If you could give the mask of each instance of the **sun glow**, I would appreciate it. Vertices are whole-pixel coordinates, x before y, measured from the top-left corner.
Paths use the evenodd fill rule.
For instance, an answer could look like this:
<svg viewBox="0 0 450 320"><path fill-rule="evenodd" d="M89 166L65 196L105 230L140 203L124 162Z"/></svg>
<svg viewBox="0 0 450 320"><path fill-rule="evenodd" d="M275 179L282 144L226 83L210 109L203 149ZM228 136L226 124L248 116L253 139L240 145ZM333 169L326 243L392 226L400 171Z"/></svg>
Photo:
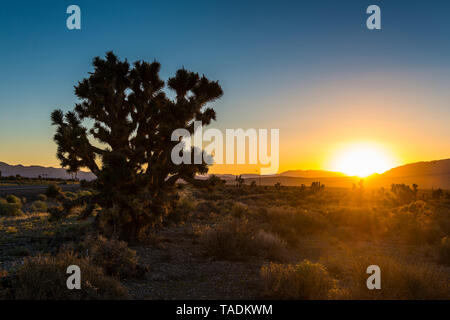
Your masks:
<svg viewBox="0 0 450 320"><path fill-rule="evenodd" d="M395 164L391 156L384 150L377 145L364 143L360 143L351 145L340 151L334 159L333 169L351 176L367 177L368 176L375 173L382 173L395 166Z"/></svg>

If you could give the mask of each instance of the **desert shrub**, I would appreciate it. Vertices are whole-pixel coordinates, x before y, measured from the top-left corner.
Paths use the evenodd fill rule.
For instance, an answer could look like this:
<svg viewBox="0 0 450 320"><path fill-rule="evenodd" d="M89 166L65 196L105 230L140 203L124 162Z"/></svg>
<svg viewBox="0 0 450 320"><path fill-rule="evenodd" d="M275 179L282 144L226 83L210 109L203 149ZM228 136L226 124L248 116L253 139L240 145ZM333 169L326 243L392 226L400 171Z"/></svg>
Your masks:
<svg viewBox="0 0 450 320"><path fill-rule="evenodd" d="M49 198L53 199L58 197L58 196L62 194L62 190L61 187L55 184L50 184L47 188L46 193L45 195Z"/></svg>
<svg viewBox="0 0 450 320"><path fill-rule="evenodd" d="M91 191L87 190L82 190L77 192L77 197L84 197L91 196L94 194Z"/></svg>
<svg viewBox="0 0 450 320"><path fill-rule="evenodd" d="M415 200L417 196L417 189L412 188L408 185L402 184L392 184L391 187L391 191L396 197L397 203L401 204L405 204Z"/></svg>
<svg viewBox="0 0 450 320"><path fill-rule="evenodd" d="M231 213L234 217L239 218L244 217L247 215L249 211L248 206L240 202L235 202L237 203L234 203L231 209Z"/></svg>
<svg viewBox="0 0 450 320"><path fill-rule="evenodd" d="M337 231L335 235L339 235L341 231L348 230L353 237L366 238L371 238L374 236L382 234L385 230L383 224L388 214L386 211L371 207L354 207L346 206L329 210L327 214L327 220L333 225L333 229Z"/></svg>
<svg viewBox="0 0 450 320"><path fill-rule="evenodd" d="M296 265L290 265L276 264L272 263L261 268L260 274L263 284L263 295L270 298L279 299L299 299L303 300L312 299L325 299L331 297L334 293L336 289L336 280L332 278L324 266L318 263L315 263L306 260Z"/></svg>
<svg viewBox="0 0 450 320"><path fill-rule="evenodd" d="M36 212L47 212L47 203L43 201L37 200L32 203L31 208L30 206L31 211Z"/></svg>
<svg viewBox="0 0 450 320"><path fill-rule="evenodd" d="M204 201L200 202L196 205L195 210L196 216L200 217L201 218L207 218L212 214L221 212L221 208L213 201Z"/></svg>
<svg viewBox="0 0 450 320"><path fill-rule="evenodd" d="M37 200L45 202L47 201L47 196L44 194L40 194L37 196Z"/></svg>
<svg viewBox="0 0 450 320"><path fill-rule="evenodd" d="M323 217L319 213L308 210L286 207L273 207L268 210L267 215L268 222L270 226L270 231L271 231L287 241L291 245L296 245L299 237L309 235L315 234L323 230L326 226L326 222Z"/></svg>
<svg viewBox="0 0 450 320"><path fill-rule="evenodd" d="M440 200L433 209L433 218L437 221L435 222L439 225L440 229L444 231L446 236L450 236L450 201L446 201Z"/></svg>
<svg viewBox="0 0 450 320"><path fill-rule="evenodd" d="M86 300L109 299L125 299L128 297L127 290L115 279L105 275L101 268L92 264L88 258L80 258L70 252L62 252L55 256L42 255L25 259L24 264L15 272L10 276L9 283L9 298L21 300ZM68 276L66 272L68 266L75 265L80 266L81 272L81 290L68 290L66 283Z"/></svg>
<svg viewBox="0 0 450 320"><path fill-rule="evenodd" d="M220 260L245 260L250 258L255 252L252 236L254 232L246 219L229 218L217 225L202 232L200 239L205 254Z"/></svg>
<svg viewBox="0 0 450 320"><path fill-rule="evenodd" d="M126 242L120 241L99 236L100 237L88 237L80 246L83 255L85 255L90 258L91 262L103 269L107 275L117 277L121 279L137 276L140 271L137 260L136 251L132 250L128 247Z"/></svg>
<svg viewBox="0 0 450 320"><path fill-rule="evenodd" d="M286 257L286 247L285 242L281 240L278 236L261 230L257 230L256 226L250 224L248 220L244 218L239 219L233 217L229 217L222 222L211 228L207 228L200 232L200 243L202 244L205 254L220 260L237 260L241 261L250 259L253 257L260 257L272 260L283 261Z"/></svg>
<svg viewBox="0 0 450 320"><path fill-rule="evenodd" d="M444 194L443 190L439 188L440 189L434 190L433 190L431 195L433 199L440 199Z"/></svg>
<svg viewBox="0 0 450 320"><path fill-rule="evenodd" d="M10 234L17 233L18 233L19 229L17 227L13 226L8 226L6 229L6 233Z"/></svg>
<svg viewBox="0 0 450 320"><path fill-rule="evenodd" d="M10 202L0 197L0 216L18 216L23 215L23 213L21 209L22 208L22 204L19 198L14 197L18 199L18 202ZM12 197L10 200L11 201Z"/></svg>
<svg viewBox="0 0 450 320"><path fill-rule="evenodd" d="M80 181L80 184L81 188L88 188L93 187L94 183L94 181L87 181L83 179L83 180Z"/></svg>
<svg viewBox="0 0 450 320"><path fill-rule="evenodd" d="M333 275L346 284L346 289L349 294L348 298L355 299L384 299L405 300L428 299L441 299L450 296L450 280L446 271L442 268L430 263L425 263L418 261L403 260L399 257L390 256L383 254L372 254L358 253L348 250L331 256L323 257L321 261ZM366 283L369 276L366 272L368 266L375 265L380 266L381 274L381 290L368 290Z"/></svg>
<svg viewBox="0 0 450 320"><path fill-rule="evenodd" d="M259 230L256 234L254 238L254 244L258 252L258 256L264 257L272 261L285 261L288 256L287 245L285 241L281 239L278 235L274 234L268 232L263 230Z"/></svg>
<svg viewBox="0 0 450 320"><path fill-rule="evenodd" d="M73 199L72 200L77 198L77 194L73 193L74 192L66 191L68 192L64 192L64 196L69 199Z"/></svg>
<svg viewBox="0 0 450 320"><path fill-rule="evenodd" d="M388 221L388 232L393 236L412 244L438 243L443 235L443 232L435 218L434 211L424 202L419 200L397 208L391 217Z"/></svg>
<svg viewBox="0 0 450 320"><path fill-rule="evenodd" d="M6 198L6 201L11 204L22 204L22 202L20 198L16 196L12 195L8 195Z"/></svg>
<svg viewBox="0 0 450 320"><path fill-rule="evenodd" d="M441 239L441 243L439 247L439 258L441 263L448 265L450 265L450 237L447 236Z"/></svg>
<svg viewBox="0 0 450 320"><path fill-rule="evenodd" d="M186 221L195 208L195 202L191 199L187 197L183 197L176 201L167 219L167 222L180 223Z"/></svg>

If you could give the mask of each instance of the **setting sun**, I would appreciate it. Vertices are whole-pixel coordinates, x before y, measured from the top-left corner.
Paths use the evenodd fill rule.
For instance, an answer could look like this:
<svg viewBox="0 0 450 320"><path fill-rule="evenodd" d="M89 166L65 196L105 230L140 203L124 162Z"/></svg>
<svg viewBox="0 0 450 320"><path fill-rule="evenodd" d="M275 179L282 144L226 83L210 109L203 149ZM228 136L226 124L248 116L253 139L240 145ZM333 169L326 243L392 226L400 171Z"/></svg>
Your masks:
<svg viewBox="0 0 450 320"><path fill-rule="evenodd" d="M393 159L388 154L388 153L378 146L370 144L354 144L339 152L334 161L334 170L344 173L351 176L367 177L368 176L375 173L382 173L395 166Z"/></svg>

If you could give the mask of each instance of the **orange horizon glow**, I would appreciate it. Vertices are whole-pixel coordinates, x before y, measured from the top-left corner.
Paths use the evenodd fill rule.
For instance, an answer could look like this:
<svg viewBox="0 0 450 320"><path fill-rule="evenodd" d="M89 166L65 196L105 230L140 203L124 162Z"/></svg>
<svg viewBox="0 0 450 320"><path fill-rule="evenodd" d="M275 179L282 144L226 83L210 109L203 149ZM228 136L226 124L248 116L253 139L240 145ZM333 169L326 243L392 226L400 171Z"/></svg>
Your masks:
<svg viewBox="0 0 450 320"><path fill-rule="evenodd" d="M317 149L301 150L301 154L296 153L294 148L289 148L289 141L280 141L280 144L285 147L280 148L280 165L278 173L280 173L291 170L321 170L326 171L339 172L349 176L358 176L362 178L366 177L375 173L381 174L395 167L411 163L423 161L429 161L445 159L450 157L421 157L417 156L413 157L400 157L396 147L391 144L371 141L354 141L343 143L335 142L323 145L319 140ZM60 167L56 158L52 153L50 148L44 152L34 152L33 158L25 156L30 150L23 150L14 154L14 157L0 157L0 162L5 162L11 165L21 165L28 166L35 165L47 167ZM259 174L261 165L215 164L209 167L209 174ZM18 162L17 157L23 159ZM289 157L287 157L287 152L289 152Z"/></svg>
<svg viewBox="0 0 450 320"><path fill-rule="evenodd" d="M373 169L357 169L361 171L343 170L336 166L336 162L339 158L338 157L332 158L322 162L328 164L323 166L318 163L314 164L310 162L304 162L304 164L294 165L296 164L284 164L280 163L280 167L277 173L281 173L292 170L319 170L342 173L348 176L357 176L363 178L375 173L379 173L380 174L393 168L415 162L441 160L450 158L450 157L430 158L419 158L408 161L398 161L391 164ZM208 174L230 174L234 175L245 174L259 174L261 168L257 165L236 165L212 165L209 169ZM59 168L61 167L57 161L40 162L29 159L25 161L8 161L8 159L0 159L0 162L4 162L10 165L38 166ZM345 155L351 157L352 152L347 154L342 151L343 160L345 160ZM88 171L86 168L82 171Z"/></svg>
<svg viewBox="0 0 450 320"><path fill-rule="evenodd" d="M251 99L246 105L239 117L225 115L210 126L225 132L225 128L276 128L280 130L279 173L290 170L316 170L337 171L349 175L367 176L373 173L380 173L398 166L421 161L430 161L450 158L450 143L447 110L448 93L426 85L423 79L410 73L395 73L385 70L385 72L366 74L346 74L345 80L341 77L323 77L317 82L312 81L305 87L295 87L295 90L273 93L268 97ZM44 122L42 132L31 137L25 132L3 132L3 136L0 140L0 161L10 164L36 165L60 167L55 155L57 147L52 140L54 129ZM260 172L260 165L212 165L209 172L213 174L255 174ZM436 111L432 113L427 111L431 105ZM7 138L6 134L14 134L13 138Z"/></svg>

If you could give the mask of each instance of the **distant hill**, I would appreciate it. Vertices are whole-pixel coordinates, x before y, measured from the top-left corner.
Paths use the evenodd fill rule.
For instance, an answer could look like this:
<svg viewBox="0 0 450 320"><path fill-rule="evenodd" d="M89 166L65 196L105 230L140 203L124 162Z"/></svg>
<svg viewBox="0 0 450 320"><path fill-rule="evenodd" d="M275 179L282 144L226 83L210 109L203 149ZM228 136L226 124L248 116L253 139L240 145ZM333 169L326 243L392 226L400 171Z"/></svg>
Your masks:
<svg viewBox="0 0 450 320"><path fill-rule="evenodd" d="M442 160L438 160L426 162L418 162L396 167L385 172L386 173L381 174L386 177L406 177L410 176L433 175L444 175L450 173L450 159L446 159Z"/></svg>
<svg viewBox="0 0 450 320"><path fill-rule="evenodd" d="M60 168L38 166L9 165L8 164L0 161L0 170L3 177L20 175L21 177L37 178L40 176L49 178L70 179L71 175L67 173L66 169ZM93 180L97 177L90 172L80 171L77 173L77 177L81 180Z"/></svg>
<svg viewBox="0 0 450 320"><path fill-rule="evenodd" d="M420 162L408 164L391 169L380 175L374 175L366 179L368 185L373 187L388 186L393 183L417 184L421 188L426 189L439 188L450 189L450 159L444 159L442 160L438 160L426 162Z"/></svg>
<svg viewBox="0 0 450 320"><path fill-rule="evenodd" d="M450 189L450 159L413 163L397 167L389 170L382 174L375 174L364 179L364 186L373 188L388 187L393 183L418 184L420 189L428 189L437 188ZM353 183L358 183L361 178L357 177L351 177L339 172L316 170L291 170L279 174L267 176L260 176L256 174L243 174L242 176L247 184L254 180L257 184L268 185L273 185L278 182L286 186L298 186L302 184L309 185L315 181L319 181L329 187L343 187L347 188L352 187ZM36 178L45 175L49 178L55 178L70 179L71 175L67 173L65 169L48 167L36 166L9 165L0 161L0 170L3 176L14 176L19 174L24 177ZM78 171L78 178L90 181L96 178L91 172ZM220 178L225 180L229 183L234 183L236 175L228 174L215 174ZM201 179L205 179L210 175L206 175L197 177Z"/></svg>
<svg viewBox="0 0 450 320"><path fill-rule="evenodd" d="M364 179L364 186L371 188L377 188L382 187L389 188L392 183L399 184L403 183L408 185L417 184L420 189L428 189L437 188L450 189L450 159L412 163L394 168L382 174L375 174ZM356 176L352 177L339 172L335 172L318 170L290 170L277 175L263 176L260 178L256 175L243 175L247 184L254 181L258 184L267 185L273 185L278 182L286 186L310 185L313 181L319 181L329 187L340 187L349 188L358 183L362 179ZM233 184L234 179L228 177L224 179Z"/></svg>

